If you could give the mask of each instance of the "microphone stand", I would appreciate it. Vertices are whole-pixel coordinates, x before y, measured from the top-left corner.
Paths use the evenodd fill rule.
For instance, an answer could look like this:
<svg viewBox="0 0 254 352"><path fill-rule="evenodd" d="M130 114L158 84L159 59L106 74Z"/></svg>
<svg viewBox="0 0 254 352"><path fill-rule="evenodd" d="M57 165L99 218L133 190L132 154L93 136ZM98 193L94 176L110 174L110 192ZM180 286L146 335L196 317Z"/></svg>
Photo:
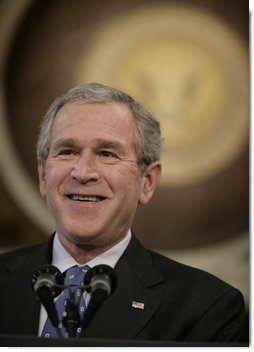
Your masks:
<svg viewBox="0 0 254 352"><path fill-rule="evenodd" d="M66 303L66 309L64 313L63 321L63 325L65 326L67 334L67 337L76 337L77 333L77 329L80 325L81 323L78 309L79 309L77 301L76 303L75 294L75 290L73 291L70 290L70 296Z"/></svg>
<svg viewBox="0 0 254 352"><path fill-rule="evenodd" d="M66 337L76 337L78 328L80 327L80 337L84 336L86 328L91 319L93 318L94 314L104 301L112 292L115 288L116 284L116 276L113 270L110 266L101 264L87 271L82 285L77 285L75 290L71 290L70 287L65 285L63 276L59 270L52 265L45 265L40 268L33 274L31 283L35 294L41 301L47 312L53 326L54 326L59 337L63 337L61 331L54 300L66 287L69 291L69 297L66 302L66 308L63 315L62 323L66 330ZM92 294L90 302L82 322L81 321L79 313L79 300L75 298L76 288L81 288Z"/></svg>

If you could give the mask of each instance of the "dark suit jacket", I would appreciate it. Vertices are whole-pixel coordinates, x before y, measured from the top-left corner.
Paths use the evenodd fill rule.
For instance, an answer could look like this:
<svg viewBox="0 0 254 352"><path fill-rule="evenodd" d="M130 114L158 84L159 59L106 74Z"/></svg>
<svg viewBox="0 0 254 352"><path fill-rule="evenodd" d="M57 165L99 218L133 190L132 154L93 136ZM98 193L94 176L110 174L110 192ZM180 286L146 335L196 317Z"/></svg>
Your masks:
<svg viewBox="0 0 254 352"><path fill-rule="evenodd" d="M117 289L102 305L90 323L86 331L86 336L90 338L97 338L184 341L195 341L206 342L215 341L220 342L237 341L238 332L241 326L244 314L244 305L242 295L237 290L206 272L183 265L158 254L144 249L133 235L132 240L116 266L118 281ZM44 263L51 263L53 235L47 243L40 245L7 253L0 255L0 334L14 334L37 335L39 318L40 305L35 297L31 287L31 276L35 269ZM144 309L132 308L132 301L144 303Z"/></svg>

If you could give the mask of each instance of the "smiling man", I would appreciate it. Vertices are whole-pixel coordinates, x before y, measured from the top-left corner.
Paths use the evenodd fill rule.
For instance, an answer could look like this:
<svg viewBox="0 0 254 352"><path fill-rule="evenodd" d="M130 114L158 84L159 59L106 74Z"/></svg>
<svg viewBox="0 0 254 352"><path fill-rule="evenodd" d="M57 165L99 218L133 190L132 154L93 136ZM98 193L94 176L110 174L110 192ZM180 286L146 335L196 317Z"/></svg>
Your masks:
<svg viewBox="0 0 254 352"><path fill-rule="evenodd" d="M115 245L125 237L131 225L138 203L144 204L149 201L159 180L161 167L159 161L154 161L141 174L135 146L135 123L130 110L126 104L109 102L103 104L75 101L66 104L57 112L51 131L51 137L46 161L39 155L39 173L41 194L45 197L56 223L56 231L62 244L79 263L84 263Z"/></svg>
<svg viewBox="0 0 254 352"><path fill-rule="evenodd" d="M73 279L76 274L68 274L74 268L82 271L82 283L87 269L100 264L105 264L115 268L118 283L114 292L98 310L84 332L84 337L106 339L120 339L157 340L197 342L237 342L244 315L243 297L239 291L206 272L185 266L144 248L130 230L138 204L145 205L150 201L159 182L161 171L160 154L161 140L159 124L149 112L127 94L119 90L96 83L71 88L53 102L43 120L37 146L38 167L40 190L55 221L55 232L46 243L0 255L0 283L3 288L0 293L0 313L1 319L0 334L15 334L38 335L44 337L57 337L59 332L52 325L43 306L37 301L31 287L31 277L36 268L44 264L54 264L67 279ZM87 307L91 298L88 292L83 292L77 300L85 321ZM62 322L61 297L55 301L60 320L59 329L65 331Z"/></svg>

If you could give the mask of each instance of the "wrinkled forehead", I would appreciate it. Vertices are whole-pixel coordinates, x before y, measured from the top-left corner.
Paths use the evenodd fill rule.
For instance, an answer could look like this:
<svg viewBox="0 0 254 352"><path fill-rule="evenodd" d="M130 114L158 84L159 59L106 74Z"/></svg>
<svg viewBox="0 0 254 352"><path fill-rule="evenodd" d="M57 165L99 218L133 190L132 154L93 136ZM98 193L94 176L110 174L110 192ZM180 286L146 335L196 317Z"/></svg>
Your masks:
<svg viewBox="0 0 254 352"><path fill-rule="evenodd" d="M127 141L132 144L136 144L136 126L133 115L130 109L126 104L120 103L88 103L80 101L76 101L67 103L59 109L55 117L51 130L51 143L57 139L62 138L82 138L82 136L89 138L112 140Z"/></svg>
<svg viewBox="0 0 254 352"><path fill-rule="evenodd" d="M119 121L123 120L130 121L135 124L135 120L134 115L131 109L127 103L111 101L109 102L95 102L80 100L74 100L72 101L68 101L64 104L55 112L51 125L53 126L57 118L62 115L64 110L65 115L68 111L70 120L76 111L83 110L83 116L84 118L90 114L94 112L94 116L99 116L101 115L104 119L108 119L112 114L119 119Z"/></svg>

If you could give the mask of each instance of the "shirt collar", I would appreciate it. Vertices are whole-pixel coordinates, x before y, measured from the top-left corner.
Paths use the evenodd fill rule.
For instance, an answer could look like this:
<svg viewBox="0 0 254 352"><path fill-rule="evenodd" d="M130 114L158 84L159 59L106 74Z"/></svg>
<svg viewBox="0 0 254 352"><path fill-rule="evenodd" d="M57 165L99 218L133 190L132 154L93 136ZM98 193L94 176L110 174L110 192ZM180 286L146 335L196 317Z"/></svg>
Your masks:
<svg viewBox="0 0 254 352"><path fill-rule="evenodd" d="M125 238L108 250L94 258L88 262L82 264L85 265L85 264L90 267L94 267L95 265L104 264L114 267L123 253L127 247L131 238L131 233L130 229L129 229ZM75 265L80 265L66 250L63 246L60 241L57 232L54 237L53 246L53 252L52 265L56 266L62 273L69 268Z"/></svg>

